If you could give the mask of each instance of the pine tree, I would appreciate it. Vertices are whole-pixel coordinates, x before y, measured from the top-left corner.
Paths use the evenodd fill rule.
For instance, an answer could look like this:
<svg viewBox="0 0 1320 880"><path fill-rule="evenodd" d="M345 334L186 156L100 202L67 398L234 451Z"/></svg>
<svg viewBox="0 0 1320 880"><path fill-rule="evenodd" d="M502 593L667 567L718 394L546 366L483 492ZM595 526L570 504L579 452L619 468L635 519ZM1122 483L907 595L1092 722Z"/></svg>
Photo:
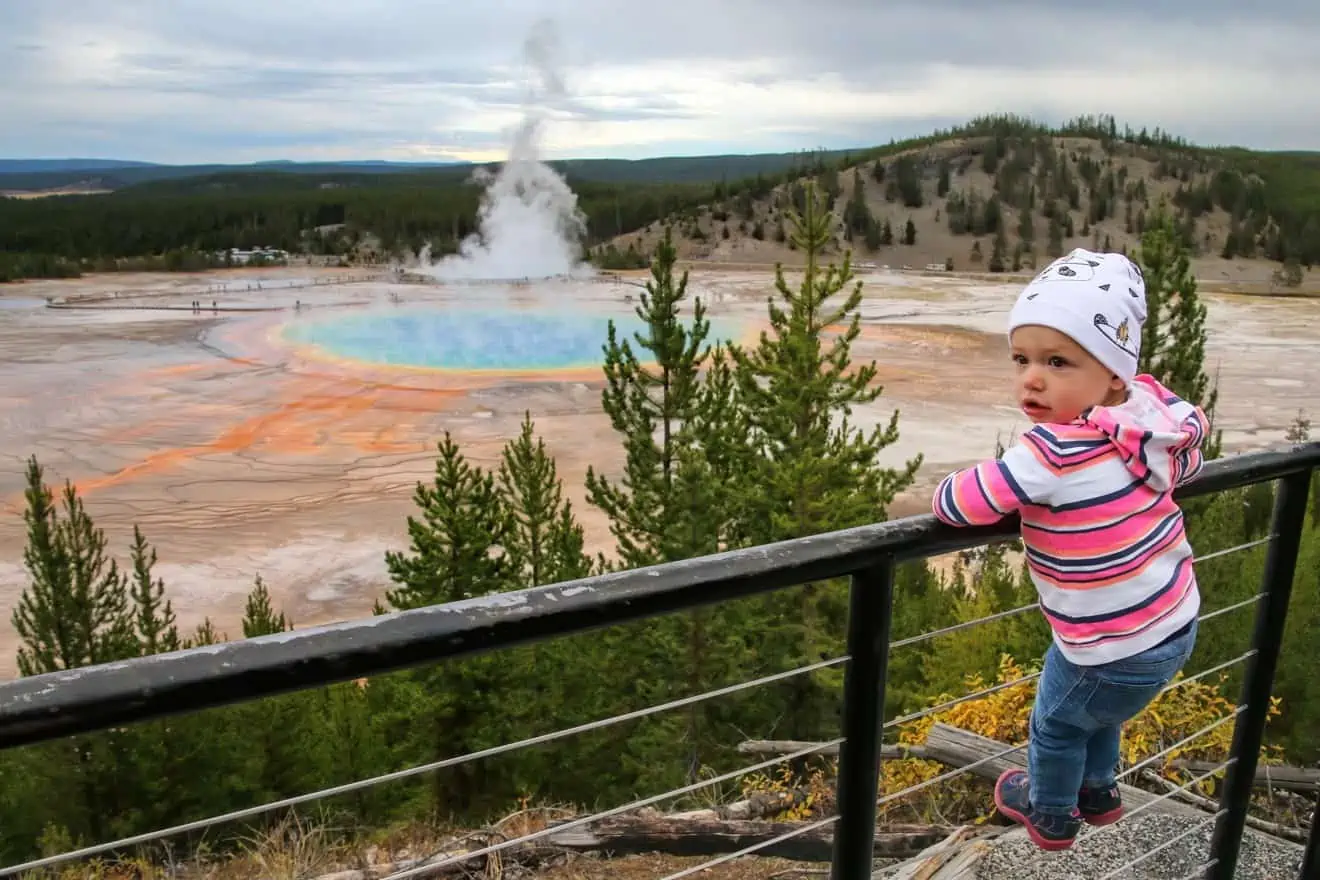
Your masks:
<svg viewBox="0 0 1320 880"><path fill-rule="evenodd" d="M115 561L106 555L106 538L88 515L73 485L65 481L62 519L35 456L27 464L26 508L27 540L23 560L30 579L11 617L21 644L17 656L20 674L28 676L125 659L139 654L126 583ZM41 772L46 798L66 806L59 811L62 825L73 835L102 838L113 830L121 830L132 807L133 778L124 757L133 736L114 729L87 737L74 737L38 751L49 756Z"/></svg>
<svg viewBox="0 0 1320 880"><path fill-rule="evenodd" d="M452 602L502 591L507 585L505 579L506 561L491 551L505 538L509 522L491 475L468 464L447 430L439 444L435 472L431 486L418 483L413 496L420 513L407 517L411 554L387 550L386 561L388 572L399 587L385 593L388 602L396 611Z"/></svg>
<svg viewBox="0 0 1320 880"><path fill-rule="evenodd" d="M182 645L171 603L165 598L163 581L154 577L153 571L157 558L156 549L147 543L139 527L134 525L134 542L130 549L133 568L130 595L135 611L135 631L142 656L177 651Z"/></svg>
<svg viewBox="0 0 1320 880"><path fill-rule="evenodd" d="M735 458L742 455L736 390L725 355L708 347L709 326L701 300L694 300L690 324L680 320L679 309L686 297L687 275L673 276L677 255L667 234L656 250L651 279L635 313L647 326L633 337L639 349L650 353L649 367L628 340L618 340L612 321L605 349L606 388L601 402L625 448L624 475L615 483L589 468L586 483L589 501L609 515L620 565L629 568L713 553L738 540L735 513L739 499L732 486ZM724 683L725 671L737 661L743 631L732 621L730 608L699 610L612 630L605 637L607 662L616 667L644 667L652 673L617 685L618 695L629 705L666 701ZM648 757L672 752L674 742L682 742L689 773L699 768L717 744L710 719L720 708L702 704L654 725L650 736L624 747L637 756L638 784L674 784L668 765L647 768Z"/></svg>
<svg viewBox="0 0 1320 880"><path fill-rule="evenodd" d="M902 563L895 571L893 614L891 637L895 640L913 638L955 623L955 593L944 584L925 559ZM886 716L891 717L918 709L937 689L928 680L926 671L928 659L939 653L946 643L941 639L932 639L901 647L890 652L888 675L886 681Z"/></svg>
<svg viewBox="0 0 1320 880"><path fill-rule="evenodd" d="M468 463L447 431L440 442L432 485L418 484L413 496L419 513L408 517L410 552L387 551L386 565L397 588L386 591L386 601L396 610L413 609L495 594L510 587L507 556L497 551L509 533L510 520L492 475ZM385 678L380 693L399 708L400 747L411 760L423 762L466 752L485 745L517 738L507 735L513 722L506 710L526 697L517 683L526 677L514 657L493 655L474 657L420 669L406 676ZM507 789L493 778L489 762L477 762L437 773L432 780L430 809L440 814L471 809L486 797L497 798Z"/></svg>
<svg viewBox="0 0 1320 880"><path fill-rule="evenodd" d="M1028 243L1034 241L1034 236L1035 232L1033 215L1029 209L1023 208L1019 213L1018 236L1021 242Z"/></svg>
<svg viewBox="0 0 1320 880"><path fill-rule="evenodd" d="M987 267L990 272L1004 272L1007 268L1008 255L1007 250L1007 240L1002 225L996 232L992 245L992 252Z"/></svg>
<svg viewBox="0 0 1320 880"><path fill-rule="evenodd" d="M1057 209L1049 219L1048 226L1046 254L1053 259L1059 257L1063 254L1063 227Z"/></svg>
<svg viewBox="0 0 1320 880"><path fill-rule="evenodd" d="M700 400L700 372L709 356L709 325L701 299L694 300L690 325L679 320L679 305L687 298L687 272L675 280L674 271L677 255L667 229L652 264L652 276L634 311L647 328L633 336L637 347L651 354L649 367L627 339L620 340L612 320L608 326L604 368L607 386L602 395L602 405L625 446L624 476L615 484L590 466L585 477L589 501L608 515L621 565L631 568L694 555L701 551L686 546L680 535L688 533L682 522L701 513L720 519L719 510L693 511L689 497L675 490L684 447L700 441L681 427L695 416Z"/></svg>
<svg viewBox="0 0 1320 880"><path fill-rule="evenodd" d="M270 592L259 573L254 579L254 586L247 598L242 626L245 639L283 632L292 629L292 625L283 613L276 611L271 601Z"/></svg>
<svg viewBox="0 0 1320 880"><path fill-rule="evenodd" d="M591 562L584 552L584 532L573 515L571 503L563 498L561 481L554 461L546 451L544 441L535 435L529 410L524 416L519 437L505 445L498 473L497 489L510 518L503 543L510 576L521 586L534 586L576 579L590 574Z"/></svg>
<svg viewBox="0 0 1320 880"><path fill-rule="evenodd" d="M250 797L262 800L279 799L314 788L325 778L329 752L328 719L319 709L324 696L313 690L266 698L236 707L240 726L252 732L248 774L254 789ZM285 614L274 607L268 587L258 573L246 600L244 616L241 623L244 638L255 638L287 631L293 628ZM269 825L278 822L282 814L269 814L265 820Z"/></svg>
<svg viewBox="0 0 1320 880"><path fill-rule="evenodd" d="M844 221L850 241L857 234L866 234L873 225L873 219L866 201L865 192L865 183L861 176L859 168L854 168L853 179L853 192L845 207L844 214Z"/></svg>
<svg viewBox="0 0 1320 880"><path fill-rule="evenodd" d="M852 369L851 345L860 333L861 281L847 289L852 278L851 257L846 255L842 266L820 267L819 254L829 238L829 216L809 199L806 215L791 215L795 237L807 260L802 281L796 292L789 287L781 266L776 269L776 287L782 303L768 302L770 329L751 350L730 346L739 392L747 413L750 445L761 455L751 458L749 478L759 497L760 534L753 537L759 544L884 519L891 499L911 483L922 456L898 470L876 466L878 455L898 439L898 411L894 412L887 425L865 433L847 421L854 408L877 401L884 388L871 385L877 370L874 362ZM845 328L826 346L826 329L837 326ZM832 419L839 414L845 418L837 426Z"/></svg>
<svg viewBox="0 0 1320 880"><path fill-rule="evenodd" d="M845 255L842 266L821 267L820 254L830 236L830 218L810 192L804 215L793 215L794 237L807 260L799 289L790 289L781 266L776 268L777 299L768 300L770 329L751 350L731 346L739 395L746 415L748 455L740 495L746 511L744 526L751 543L767 543L885 519L889 502L913 481L921 456L897 470L878 466L878 455L898 439L898 411L887 423L867 433L851 424L852 409L875 402L883 388L873 385L875 362L853 369L849 348L860 333L861 282L852 285L851 254ZM765 639L790 655L775 659L777 668L818 659L824 651L836 650L846 607L844 592L835 585L811 584L766 599ZM829 675L811 681L804 676L790 684L787 716L796 736L818 735L836 684ZM827 344L824 338L828 328L845 327Z"/></svg>
<svg viewBox="0 0 1320 880"><path fill-rule="evenodd" d="M18 665L21 675L32 675L123 659L137 654L126 585L115 561L105 555L106 541L103 531L95 527L72 484L66 481L63 495L64 519L60 517L38 461L33 457L28 461L25 518L28 540L23 554L30 581L12 615L13 626L23 644L18 651Z"/></svg>
<svg viewBox="0 0 1320 880"><path fill-rule="evenodd" d="M868 251L874 251L878 249L882 246L882 230L879 224L872 218L868 223L865 232L864 245Z"/></svg>
<svg viewBox="0 0 1320 880"><path fill-rule="evenodd" d="M1183 398L1212 409L1216 394L1209 389L1209 380L1204 370L1206 308L1197 295L1195 280L1191 272L1189 254L1178 233L1176 222L1162 201L1148 220L1146 231L1142 236L1139 257L1146 286L1148 318L1143 328L1140 369L1149 372Z"/></svg>

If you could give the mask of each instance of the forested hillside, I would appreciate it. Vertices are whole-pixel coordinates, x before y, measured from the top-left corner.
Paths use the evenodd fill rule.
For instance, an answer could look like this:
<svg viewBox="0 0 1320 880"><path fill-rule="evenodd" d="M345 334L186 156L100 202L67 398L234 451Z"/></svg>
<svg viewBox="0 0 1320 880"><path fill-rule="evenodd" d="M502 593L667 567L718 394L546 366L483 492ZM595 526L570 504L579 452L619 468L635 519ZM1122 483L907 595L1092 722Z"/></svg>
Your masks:
<svg viewBox="0 0 1320 880"><path fill-rule="evenodd" d="M434 478L415 489L416 515L398 525L411 547L385 557L393 585L378 598L382 613L574 578L613 566L635 567L885 520L892 499L915 480L921 458L892 469L878 463L903 428L898 416L866 432L841 416L879 395L874 364L850 363L862 293L847 274L815 261L800 277L780 273L769 304L770 330L752 347L706 346L707 321L675 270L676 250L662 239L637 314L651 326L645 351L609 332L602 402L626 455L619 479L588 471L585 496L611 520L617 563L584 554L583 533L530 417L491 470L472 464L447 435L438 439ZM519 649L0 754L0 857L5 863L240 808L450 757L843 655L847 584L834 580ZM842 665L550 743L333 798L319 818L326 840L369 838L380 829L410 821L480 822L529 802L607 807L746 765L735 749L746 738L821 740L838 735ZM18 665L28 675L238 638L209 626L179 633L146 535L131 548L109 548L73 489L56 498L35 459L29 464L27 587L12 619L23 644ZM887 718L939 703L993 681L1010 682L1038 661L1049 640L1043 620L1033 612L893 649L886 694ZM1177 392L1214 408L1203 362L1204 311L1189 273L1178 219L1157 210L1148 215L1139 257L1151 282L1151 316L1142 362ZM899 569L892 637L900 639L1035 601L1030 580L1002 545L966 554L947 577L921 561ZM1311 666L1320 641L1320 500L1313 495L1279 677L1270 759L1300 764L1320 759L1320 683ZM1132 762L1209 725L1236 701L1240 668L1187 689L1140 722L1124 745ZM1191 541L1201 555L1260 539L1268 532L1272 491L1267 485L1186 504ZM1198 574L1207 612L1247 600L1259 587L1265 547L1200 562ZM885 816L971 818L987 810L987 787L966 780L885 805ZM1032 685L1026 682L956 708L958 721L1003 737L1022 735ZM1246 651L1253 622L1251 606L1205 622L1189 674L1229 660ZM787 231L795 247L818 256L831 239L833 218L807 192L800 229L791 213ZM277 632L293 626L257 578L240 636ZM923 761L895 760L884 765L887 791L936 773ZM1185 759L1223 760L1232 727L1176 751ZM253 832L231 824L204 836L211 855L235 850ZM834 770L828 763L788 768L789 785ZM198 835L173 841L171 861L202 846ZM921 725L900 725L891 735L919 741ZM726 789L693 795L697 803L738 794ZM797 812L828 814L828 801L812 801ZM1166 762L1150 768L1182 782L1178 768ZM745 780L745 788L777 784L763 775ZM250 820L269 829L278 814ZM1310 429L1299 417L1294 438Z"/></svg>
<svg viewBox="0 0 1320 880"><path fill-rule="evenodd" d="M857 152L737 157L668 158L633 163L604 160L561 162L587 219L586 249L597 262L608 267L644 266L665 223L676 226L679 257L771 263L791 255L783 211L803 203L803 185L811 179L828 195L834 217L831 253L850 246L858 257L896 265L950 264L955 269L1003 271L1027 267L1067 247L1085 244L1117 250L1134 248L1159 197L1168 197L1176 209L1179 233L1194 255L1273 261L1289 280L1320 260L1320 155L1199 148L1161 132L1120 130L1112 119L1080 119L1055 130L1016 117L985 117L953 130ZM473 231L480 194L465 166L410 172L244 170L147 182L105 194L38 199L0 199L0 280L130 268L194 269L209 265L216 250L266 245L298 253L341 255L347 261L385 261L414 254L427 244L435 255L450 253Z"/></svg>
<svg viewBox="0 0 1320 880"><path fill-rule="evenodd" d="M876 149L837 164L820 164L810 178L829 198L835 218L833 250L853 249L855 257L914 267L937 263L953 269L996 272L1029 269L1076 246L1127 252L1137 246L1153 206L1162 198L1173 205L1182 242L1194 256L1267 260L1287 266L1286 277L1300 277L1299 270L1320 262L1320 154L1272 154L1199 148L1160 132L1119 130L1113 120L1084 120L1053 130L1011 116L982 119L947 135ZM764 180L717 187L711 203L688 208L614 244L615 249L647 253L663 225L676 224L681 233L680 253L689 258L760 261L785 258L784 210L801 208L806 178L773 185Z"/></svg>

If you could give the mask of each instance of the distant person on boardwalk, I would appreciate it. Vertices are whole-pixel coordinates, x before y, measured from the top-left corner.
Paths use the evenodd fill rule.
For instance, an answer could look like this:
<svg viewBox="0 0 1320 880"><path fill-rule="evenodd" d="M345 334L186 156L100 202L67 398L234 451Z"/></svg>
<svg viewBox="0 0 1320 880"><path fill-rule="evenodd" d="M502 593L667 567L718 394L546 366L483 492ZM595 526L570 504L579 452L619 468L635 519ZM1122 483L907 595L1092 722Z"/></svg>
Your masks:
<svg viewBox="0 0 1320 880"><path fill-rule="evenodd" d="M1179 672L1195 646L1200 599L1182 513L1170 492L1199 472L1203 462L1201 446L1209 427L1202 408L1178 398L1150 375L1136 375L1146 305L1144 275L1126 256L1077 249L1050 264L1022 290L1010 314L1008 330L1018 404L1034 426L1001 456L948 475L934 492L933 511L941 521L956 526L989 524L1018 512L1028 567L1054 640L1045 657L1029 725L1028 772L1008 770L996 781L995 800L1000 813L1023 825L1037 846L1056 851L1071 846L1083 823L1106 825L1121 819L1122 805L1117 780L1121 725L1141 712Z"/></svg>

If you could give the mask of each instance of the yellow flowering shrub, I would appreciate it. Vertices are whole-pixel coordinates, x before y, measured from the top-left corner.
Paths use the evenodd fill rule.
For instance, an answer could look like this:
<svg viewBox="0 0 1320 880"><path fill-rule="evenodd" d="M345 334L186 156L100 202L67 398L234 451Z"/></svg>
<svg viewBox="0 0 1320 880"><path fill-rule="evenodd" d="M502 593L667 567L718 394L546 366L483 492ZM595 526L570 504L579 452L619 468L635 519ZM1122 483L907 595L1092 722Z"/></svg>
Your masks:
<svg viewBox="0 0 1320 880"><path fill-rule="evenodd" d="M805 788L805 796L793 807L769 818L779 821L800 821L813 817L820 810L832 809L834 794L834 785L832 781L837 775L837 760L827 760L820 766L815 766L803 776L796 773L785 763L765 771L749 774L743 777L741 787L743 797L748 798L759 792L789 792Z"/></svg>

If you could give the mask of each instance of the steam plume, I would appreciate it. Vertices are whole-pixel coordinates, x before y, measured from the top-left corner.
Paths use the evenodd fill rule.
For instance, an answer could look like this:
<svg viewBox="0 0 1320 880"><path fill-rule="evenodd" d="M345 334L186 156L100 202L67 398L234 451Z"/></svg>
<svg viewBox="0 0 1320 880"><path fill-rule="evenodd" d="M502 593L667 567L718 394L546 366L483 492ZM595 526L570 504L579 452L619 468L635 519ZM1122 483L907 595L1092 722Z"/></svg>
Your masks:
<svg viewBox="0 0 1320 880"><path fill-rule="evenodd" d="M417 271L442 280L543 278L555 276L590 274L590 267L580 263L581 240L585 232L585 218L577 205L577 197L561 176L539 159L539 141L547 105L567 95L561 71L557 33L551 21L538 21L523 46L523 56L532 74L520 124L516 128L508 157L495 174L480 168L474 177L485 186L478 214L478 231L460 243L459 253L431 263L428 248L419 255L421 264Z"/></svg>

